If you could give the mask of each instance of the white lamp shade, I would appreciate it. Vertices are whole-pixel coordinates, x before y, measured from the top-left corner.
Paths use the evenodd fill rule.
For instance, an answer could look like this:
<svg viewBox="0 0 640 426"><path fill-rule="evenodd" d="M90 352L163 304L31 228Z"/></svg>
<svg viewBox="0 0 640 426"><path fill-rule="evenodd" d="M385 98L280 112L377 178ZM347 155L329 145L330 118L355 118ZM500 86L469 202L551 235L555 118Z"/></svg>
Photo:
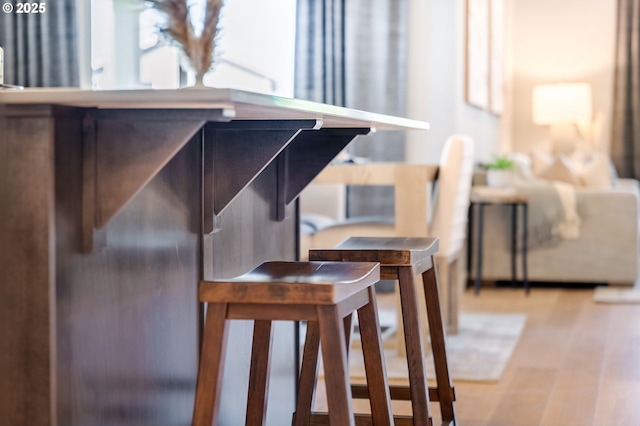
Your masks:
<svg viewBox="0 0 640 426"><path fill-rule="evenodd" d="M568 84L557 84L539 85L533 88L533 121L535 124L544 125L566 123L586 123L591 121L592 108L591 97L591 90L589 84L583 83L570 83Z"/></svg>

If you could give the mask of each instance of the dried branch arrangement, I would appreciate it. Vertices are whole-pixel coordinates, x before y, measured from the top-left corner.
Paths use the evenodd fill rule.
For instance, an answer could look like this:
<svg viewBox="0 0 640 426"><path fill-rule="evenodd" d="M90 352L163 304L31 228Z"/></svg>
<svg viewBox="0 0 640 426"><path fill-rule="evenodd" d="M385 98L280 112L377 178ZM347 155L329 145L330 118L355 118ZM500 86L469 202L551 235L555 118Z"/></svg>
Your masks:
<svg viewBox="0 0 640 426"><path fill-rule="evenodd" d="M218 30L218 23L223 0L207 0L202 32L196 36L190 15L187 0L148 0L152 7L164 14L167 19L166 27L162 28L162 32L178 43L190 61L199 79L211 68L213 59L215 41Z"/></svg>

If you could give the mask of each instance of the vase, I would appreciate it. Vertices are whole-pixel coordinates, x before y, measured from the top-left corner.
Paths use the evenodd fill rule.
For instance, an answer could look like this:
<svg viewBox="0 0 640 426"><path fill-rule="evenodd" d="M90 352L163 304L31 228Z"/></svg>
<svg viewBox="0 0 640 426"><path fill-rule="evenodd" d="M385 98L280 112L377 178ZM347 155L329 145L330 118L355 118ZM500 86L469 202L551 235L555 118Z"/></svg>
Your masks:
<svg viewBox="0 0 640 426"><path fill-rule="evenodd" d="M199 2L204 4L202 26L198 34L194 27L194 18L191 13L191 7L188 0L157 0L149 1L154 9L166 18L167 24L160 28L161 32L180 48L181 55L185 63L185 69L189 68L196 73L196 81L192 88L202 88L206 87L203 82L204 74L212 67L220 17L220 13L223 5L223 0L208 0Z"/></svg>
<svg viewBox="0 0 640 426"><path fill-rule="evenodd" d="M204 77L204 74L201 75L197 74L195 76L195 80L194 84L182 86L182 89L200 89L207 88L209 87L205 85L203 81Z"/></svg>
<svg viewBox="0 0 640 426"><path fill-rule="evenodd" d="M495 188L504 188L513 186L513 181L514 179L512 170L496 169L490 169L486 171L487 186Z"/></svg>
<svg viewBox="0 0 640 426"><path fill-rule="evenodd" d="M202 88L206 87L203 81L204 79L204 73L197 73L196 75L196 79L195 83L193 87L196 88Z"/></svg>

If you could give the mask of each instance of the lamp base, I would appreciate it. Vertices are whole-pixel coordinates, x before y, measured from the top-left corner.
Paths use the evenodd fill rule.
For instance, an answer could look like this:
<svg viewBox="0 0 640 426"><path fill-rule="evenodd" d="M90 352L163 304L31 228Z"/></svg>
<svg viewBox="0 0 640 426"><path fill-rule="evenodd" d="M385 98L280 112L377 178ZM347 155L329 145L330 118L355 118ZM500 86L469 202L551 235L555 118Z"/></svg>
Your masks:
<svg viewBox="0 0 640 426"><path fill-rule="evenodd" d="M575 125L573 123L569 124L553 124L550 129L551 137L553 144L553 150L555 154L569 154L574 151L577 146L577 133Z"/></svg>

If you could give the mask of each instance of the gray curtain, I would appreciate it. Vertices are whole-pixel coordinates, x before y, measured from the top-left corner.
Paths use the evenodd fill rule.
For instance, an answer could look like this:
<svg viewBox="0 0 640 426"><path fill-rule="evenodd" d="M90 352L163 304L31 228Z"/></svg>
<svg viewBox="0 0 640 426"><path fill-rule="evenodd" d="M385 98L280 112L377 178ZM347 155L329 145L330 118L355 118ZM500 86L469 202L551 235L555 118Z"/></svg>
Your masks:
<svg viewBox="0 0 640 426"><path fill-rule="evenodd" d="M75 10L75 0L54 0L45 3L46 7L44 13L17 14L14 8L14 13L0 13L0 45L4 50L4 81L8 84L21 85L27 87L52 87L63 86L70 87L79 85L77 50L77 30Z"/></svg>
<svg viewBox="0 0 640 426"><path fill-rule="evenodd" d="M298 0L295 85L294 92L296 97L379 113L403 116L405 112L406 38L406 0ZM404 161L404 132L388 132L384 131L355 141L348 147L351 154L374 161ZM350 187L348 193L348 216L393 216L393 192L391 188L366 187Z"/></svg>
<svg viewBox="0 0 640 426"><path fill-rule="evenodd" d="M297 7L297 25L295 82L294 91L296 97L341 106L346 106L345 79L345 52L346 46L345 23L345 0L299 0Z"/></svg>
<svg viewBox="0 0 640 426"><path fill-rule="evenodd" d="M640 179L640 0L618 0L617 37L615 72L615 81L613 115L612 136L612 158L620 176Z"/></svg>

